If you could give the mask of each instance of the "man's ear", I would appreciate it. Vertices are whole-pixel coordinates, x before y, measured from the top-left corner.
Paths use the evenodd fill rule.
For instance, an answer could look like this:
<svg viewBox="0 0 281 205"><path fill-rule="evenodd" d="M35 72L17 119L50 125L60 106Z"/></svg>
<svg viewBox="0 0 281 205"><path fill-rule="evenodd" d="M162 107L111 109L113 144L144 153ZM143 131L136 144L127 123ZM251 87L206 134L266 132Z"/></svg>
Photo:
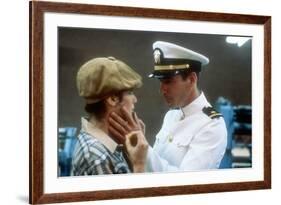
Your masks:
<svg viewBox="0 0 281 205"><path fill-rule="evenodd" d="M197 76L195 72L191 72L189 76L189 79L192 85L196 84L198 79L197 80Z"/></svg>
<svg viewBox="0 0 281 205"><path fill-rule="evenodd" d="M118 104L119 100L119 99L116 95L112 95L108 97L105 99L106 104L111 105L109 106L114 107Z"/></svg>

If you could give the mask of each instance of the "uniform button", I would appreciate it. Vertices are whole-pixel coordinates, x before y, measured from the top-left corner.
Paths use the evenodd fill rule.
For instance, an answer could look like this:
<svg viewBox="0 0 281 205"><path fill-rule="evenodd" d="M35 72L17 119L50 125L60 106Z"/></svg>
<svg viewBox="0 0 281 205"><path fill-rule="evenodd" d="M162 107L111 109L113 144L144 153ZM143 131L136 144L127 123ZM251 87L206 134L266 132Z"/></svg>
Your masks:
<svg viewBox="0 0 281 205"><path fill-rule="evenodd" d="M168 139L169 142L172 142L173 141L173 137L171 136L169 136Z"/></svg>

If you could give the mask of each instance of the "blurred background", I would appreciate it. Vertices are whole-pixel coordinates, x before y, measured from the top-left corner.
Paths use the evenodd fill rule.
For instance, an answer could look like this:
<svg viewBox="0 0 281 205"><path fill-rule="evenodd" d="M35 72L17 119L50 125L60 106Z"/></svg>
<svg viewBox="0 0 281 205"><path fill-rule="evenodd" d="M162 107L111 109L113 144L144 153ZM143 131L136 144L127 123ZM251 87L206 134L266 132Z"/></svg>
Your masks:
<svg viewBox="0 0 281 205"><path fill-rule="evenodd" d="M92 58L112 56L125 62L143 76L144 86L135 92L138 99L136 106L136 110L139 117L146 123L146 136L149 143L153 145L156 134L161 127L163 118L168 109L159 91L159 83L157 79L150 79L146 76L153 70L153 66L152 43L158 40L165 41L177 44L203 54L210 59L210 63L202 69L199 84L200 87L211 104L224 115L228 131L228 144L225 156L221 164L220 168L228 168L251 167L251 93L251 82L252 71L251 66L252 46L250 37L203 34L159 32L95 29L73 28L60 27L58 30L58 65L58 102L58 122L59 150L58 148L59 166L59 176L69 176L72 151L76 142L75 138L80 129L81 116L85 116L84 105L83 99L78 96L76 85L76 75L78 70L81 65Z"/></svg>

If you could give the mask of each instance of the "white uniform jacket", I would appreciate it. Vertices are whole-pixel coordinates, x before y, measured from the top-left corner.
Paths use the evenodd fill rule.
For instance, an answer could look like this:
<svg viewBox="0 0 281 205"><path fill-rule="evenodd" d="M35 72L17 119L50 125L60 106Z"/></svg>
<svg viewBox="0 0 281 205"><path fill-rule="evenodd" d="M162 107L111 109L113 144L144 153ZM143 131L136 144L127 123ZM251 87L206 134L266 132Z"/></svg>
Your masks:
<svg viewBox="0 0 281 205"><path fill-rule="evenodd" d="M184 171L210 169L218 168L226 149L227 141L227 132L225 123L223 117L218 113L217 113L211 108L202 91L200 96L187 106L177 110L171 110L166 113L162 127L156 137L156 141L152 149L150 146L148 150L146 170L150 172L171 171ZM204 108L209 107L209 113Z"/></svg>

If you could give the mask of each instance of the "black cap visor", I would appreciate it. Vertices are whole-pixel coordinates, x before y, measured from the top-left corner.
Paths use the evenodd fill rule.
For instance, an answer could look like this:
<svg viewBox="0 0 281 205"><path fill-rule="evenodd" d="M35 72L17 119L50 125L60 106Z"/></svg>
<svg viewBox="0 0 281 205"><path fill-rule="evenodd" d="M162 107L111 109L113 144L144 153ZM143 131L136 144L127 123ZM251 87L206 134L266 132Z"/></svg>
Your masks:
<svg viewBox="0 0 281 205"><path fill-rule="evenodd" d="M189 72L185 69L181 69L179 70L169 70L155 71L147 76L150 78L154 78L161 79L170 78L176 75L180 74L184 72Z"/></svg>

